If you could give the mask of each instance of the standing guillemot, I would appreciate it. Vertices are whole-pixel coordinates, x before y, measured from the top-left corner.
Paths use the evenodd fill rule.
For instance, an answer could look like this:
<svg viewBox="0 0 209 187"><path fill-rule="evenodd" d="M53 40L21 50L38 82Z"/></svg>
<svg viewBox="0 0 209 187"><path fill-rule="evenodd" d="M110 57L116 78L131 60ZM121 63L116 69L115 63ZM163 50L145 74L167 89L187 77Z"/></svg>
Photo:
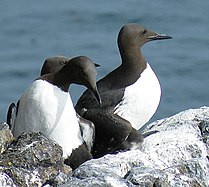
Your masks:
<svg viewBox="0 0 209 187"><path fill-rule="evenodd" d="M94 124L90 121L85 119L78 114L76 114L79 124L81 131L82 137L86 144L89 151L91 152L93 145L95 134L95 129ZM63 56L55 56L51 57L48 57L44 62L40 72L41 72L40 74L41 76L45 74L52 73L59 71L71 58ZM95 67L99 67L101 65L94 63Z"/></svg>
<svg viewBox="0 0 209 187"><path fill-rule="evenodd" d="M84 143L79 125L73 105L68 91L69 85L73 83L86 86L92 92L99 103L101 103L100 97L96 85L96 71L95 66L91 60L84 56L80 56L74 58L69 61L57 72L44 75L35 80L29 88L24 92L19 101L17 114L14 125L13 132L14 136L17 137L24 132L42 132L47 137L57 142L63 149L63 157L66 158L65 163L69 165L74 169L78 167L82 163L87 160L92 158Z"/></svg>
<svg viewBox="0 0 209 187"><path fill-rule="evenodd" d="M154 114L159 104L161 95L161 90L159 82L154 72L143 56L140 49L144 44L150 41L157 40L170 39L173 37L162 34L156 33L139 24L127 24L121 28L118 37L118 45L122 61L121 65L97 82L98 89L100 93L103 105L99 108L92 99L92 97L89 93L89 91L85 91L79 99L75 108L80 115L85 109L84 117L94 123L96 129L96 133L94 150L94 154L96 157L105 153L105 149L120 149L121 146L127 145L127 148L132 146L132 142L141 142L144 138L133 129L140 129Z"/></svg>

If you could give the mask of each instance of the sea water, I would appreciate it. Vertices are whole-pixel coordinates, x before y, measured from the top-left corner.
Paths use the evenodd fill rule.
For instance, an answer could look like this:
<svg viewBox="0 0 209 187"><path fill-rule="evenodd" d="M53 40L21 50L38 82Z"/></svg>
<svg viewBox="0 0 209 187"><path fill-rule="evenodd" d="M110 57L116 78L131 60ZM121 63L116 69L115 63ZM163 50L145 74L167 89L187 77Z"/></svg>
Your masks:
<svg viewBox="0 0 209 187"><path fill-rule="evenodd" d="M172 115L180 111L190 108L196 108L205 105L209 105L209 15L208 11L209 5L209 0L203 0L199 1L193 0L178 0L172 1L160 0L156 1L144 0L132 0L128 1L124 0L116 1L109 0L103 1L90 0L84 1L79 0L75 1L54 0L36 1L31 1L25 0L19 1L9 0L2 0L0 8L0 121L5 121L7 109L11 102L16 102L24 91L30 84L35 79L39 76L40 70L44 60L49 56L62 55L72 57L79 55L88 55L92 60L101 65L98 69L98 79L102 77L119 65L121 61L117 46L117 38L118 32L123 25L131 22L143 24L154 31L168 34L173 36L173 40L156 41L148 43L144 46L142 50L146 58L156 73L161 83L162 91L162 97L160 105L156 113L151 121ZM75 104L84 89L82 86L70 86L70 94Z"/></svg>

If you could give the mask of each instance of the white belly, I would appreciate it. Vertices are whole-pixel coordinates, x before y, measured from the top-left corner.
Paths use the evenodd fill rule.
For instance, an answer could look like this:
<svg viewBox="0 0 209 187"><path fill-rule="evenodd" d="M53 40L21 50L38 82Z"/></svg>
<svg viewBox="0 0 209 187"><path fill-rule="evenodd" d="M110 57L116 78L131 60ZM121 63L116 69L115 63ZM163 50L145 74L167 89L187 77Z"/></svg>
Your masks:
<svg viewBox="0 0 209 187"><path fill-rule="evenodd" d="M69 94L60 90L58 87L52 85L45 81L41 80L36 80L25 92L22 96L20 100L17 117L15 123L13 133L15 137L19 136L22 132L41 132L47 137L57 142L63 149L63 156L66 157L71 155L72 149L76 148L82 144L82 140L79 126L74 108Z"/></svg>
<svg viewBox="0 0 209 187"><path fill-rule="evenodd" d="M139 129L146 123L147 123L157 110L160 101L161 95L161 90L159 82L155 74L147 62L147 67L143 72L140 77L134 84L127 87L124 93L123 99L122 100L115 108L115 113L127 120L131 123L134 128L138 130Z"/></svg>

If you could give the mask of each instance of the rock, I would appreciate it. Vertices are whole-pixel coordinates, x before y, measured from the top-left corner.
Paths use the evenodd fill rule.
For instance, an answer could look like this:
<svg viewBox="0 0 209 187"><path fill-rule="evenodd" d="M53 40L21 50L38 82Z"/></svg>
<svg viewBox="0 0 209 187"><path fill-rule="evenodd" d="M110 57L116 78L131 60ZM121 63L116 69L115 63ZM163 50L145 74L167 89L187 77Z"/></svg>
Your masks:
<svg viewBox="0 0 209 187"><path fill-rule="evenodd" d="M160 131L145 138L140 150L139 149L122 152L115 154L110 154L98 159L93 159L84 163L71 173L69 167L63 164L61 148L54 142L46 138L41 134L34 133L30 134L24 134L12 143L6 151L9 144L5 144L4 152L0 155L0 186L43 186L47 187L51 186L72 187L119 187L144 187L178 187L182 186L187 187L209 187L209 107L203 107L198 109L192 109L182 112L171 117L160 120L147 125L144 129L144 132L153 131Z"/></svg>
<svg viewBox="0 0 209 187"><path fill-rule="evenodd" d="M0 186L3 187L16 187L16 185L15 185L13 180L5 173L4 172L0 172Z"/></svg>
<svg viewBox="0 0 209 187"><path fill-rule="evenodd" d="M5 123L1 123L0 126L0 154L4 152L8 147L13 140L13 136L10 130L8 125Z"/></svg>
<svg viewBox="0 0 209 187"><path fill-rule="evenodd" d="M71 172L71 170L68 166L64 165L64 162L62 158L62 151L61 147L54 142L50 140L45 137L40 133L32 133L30 134L24 134L20 136L17 140L13 141L9 148L4 152L0 156L0 168L1 178L3 178L2 182L4 185L5 181L12 181L11 186L15 184L18 186L41 186L52 178L54 178L61 173L63 173L63 175L67 174Z"/></svg>
<svg viewBox="0 0 209 187"><path fill-rule="evenodd" d="M159 120L146 126L144 132L156 130L160 132L150 135L145 139L141 150L134 150L123 152L113 155L107 155L99 159L95 159L88 161L83 164L73 172L70 179L64 184L61 186L85 186L85 184L90 187L97 186L106 186L110 187L117 186L125 186L129 187L133 186L164 187L174 187L178 186L191 187L209 187L209 168L208 155L209 151L208 147L209 137L209 107L203 107L198 109L191 109L180 113L171 117Z"/></svg>

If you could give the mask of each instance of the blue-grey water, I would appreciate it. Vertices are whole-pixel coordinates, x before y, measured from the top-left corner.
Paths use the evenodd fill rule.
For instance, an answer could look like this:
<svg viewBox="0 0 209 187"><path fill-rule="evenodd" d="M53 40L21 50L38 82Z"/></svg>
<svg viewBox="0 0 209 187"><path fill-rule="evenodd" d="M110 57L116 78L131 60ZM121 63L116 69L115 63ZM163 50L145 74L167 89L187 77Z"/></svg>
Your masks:
<svg viewBox="0 0 209 187"><path fill-rule="evenodd" d="M112 70L120 64L120 58L116 42L119 29L125 24L131 22L135 22L143 24L154 31L166 33L173 36L173 40L158 41L147 43L142 50L146 58L155 71L161 83L162 89L162 97L160 105L157 112L152 120L172 115L180 111L190 108L194 108L209 104L209 0L177 0L173 1L161 0L156 1L146 0L125 0L115 1L109 0L103 1L89 0L83 1L79 0L75 1L53 0L35 1L23 0L19 1L11 0L2 0L0 7L0 120L5 121L6 112L9 104L18 100L22 93L39 74L43 62L48 56L61 55L67 56L86 55L90 57L102 66L98 70L98 79L102 77ZM74 104L84 88L80 86L71 86L70 91Z"/></svg>

